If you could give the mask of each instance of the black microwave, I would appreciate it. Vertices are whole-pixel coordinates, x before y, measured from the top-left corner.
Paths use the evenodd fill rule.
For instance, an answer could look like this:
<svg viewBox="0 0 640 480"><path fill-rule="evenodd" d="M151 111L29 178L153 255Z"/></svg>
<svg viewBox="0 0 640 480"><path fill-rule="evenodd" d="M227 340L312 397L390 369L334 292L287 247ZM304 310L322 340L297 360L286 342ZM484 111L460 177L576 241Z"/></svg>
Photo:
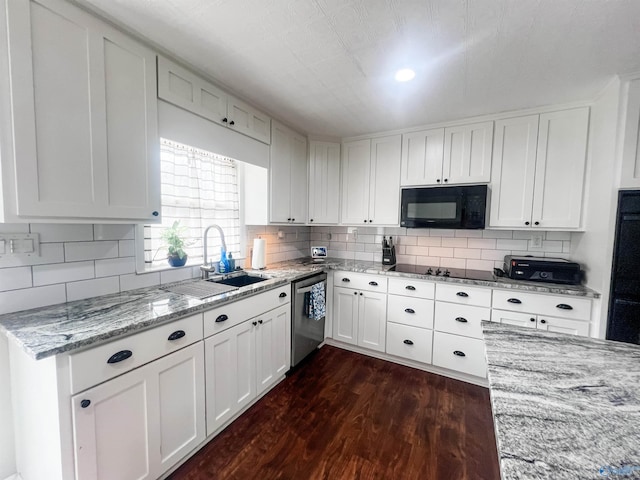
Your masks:
<svg viewBox="0 0 640 480"><path fill-rule="evenodd" d="M483 229L485 226L487 185L474 185L472 186L458 186L436 187L408 188L402 189L401 200L401 226L411 228L438 228L461 229Z"/></svg>

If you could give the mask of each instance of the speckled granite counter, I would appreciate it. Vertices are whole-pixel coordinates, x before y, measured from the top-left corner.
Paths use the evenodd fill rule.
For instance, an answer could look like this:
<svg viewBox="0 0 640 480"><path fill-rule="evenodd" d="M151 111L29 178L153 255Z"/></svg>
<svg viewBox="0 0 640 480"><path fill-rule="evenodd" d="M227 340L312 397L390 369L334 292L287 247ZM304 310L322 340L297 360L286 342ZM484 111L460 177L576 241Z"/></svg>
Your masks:
<svg viewBox="0 0 640 480"><path fill-rule="evenodd" d="M640 478L640 347L633 345L484 322L483 326L488 364L488 375L497 441L503 480L522 479L594 479L606 477L619 478Z"/></svg>
<svg viewBox="0 0 640 480"><path fill-rule="evenodd" d="M169 292L166 285L152 287L30 310L0 315L0 328L27 353L36 360L112 339L118 336L154 326L191 314L210 309L223 303L232 301L279 286L316 271L324 269L343 270L392 276L417 278L434 281L486 286L497 288L509 288L548 293L556 293L595 297L597 293L585 288L516 281L500 278L493 281L469 280L394 272L380 263L335 259L328 259L321 264L313 263L308 259L299 259L270 266L265 270L247 272L264 276L271 279L227 293L216 295L202 300L185 295ZM186 282L199 282L195 279Z"/></svg>

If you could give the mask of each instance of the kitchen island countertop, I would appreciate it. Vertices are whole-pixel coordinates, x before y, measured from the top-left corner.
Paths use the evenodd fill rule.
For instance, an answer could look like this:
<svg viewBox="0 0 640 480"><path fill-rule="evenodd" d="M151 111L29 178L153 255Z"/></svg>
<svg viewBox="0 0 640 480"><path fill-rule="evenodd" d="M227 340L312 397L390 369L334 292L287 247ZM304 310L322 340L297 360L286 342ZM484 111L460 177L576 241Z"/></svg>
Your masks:
<svg viewBox="0 0 640 480"><path fill-rule="evenodd" d="M325 262L314 263L308 257L270 265L266 270L246 270L251 274L264 276L269 280L232 291L201 299L171 291L171 284L155 286L34 309L0 315L0 328L32 358L39 359L109 341L118 337L216 307L225 303L281 286L319 270L342 270L355 272L386 275L390 277L406 277L441 282L514 289L537 292L590 297L598 297L597 293L585 287L535 283L499 278L493 281L460 279L391 271L383 263L328 258ZM199 278L178 283L200 282Z"/></svg>
<svg viewBox="0 0 640 480"><path fill-rule="evenodd" d="M503 480L563 479L640 478L640 347L624 343L573 336L483 321L488 369L488 376L501 471Z"/></svg>

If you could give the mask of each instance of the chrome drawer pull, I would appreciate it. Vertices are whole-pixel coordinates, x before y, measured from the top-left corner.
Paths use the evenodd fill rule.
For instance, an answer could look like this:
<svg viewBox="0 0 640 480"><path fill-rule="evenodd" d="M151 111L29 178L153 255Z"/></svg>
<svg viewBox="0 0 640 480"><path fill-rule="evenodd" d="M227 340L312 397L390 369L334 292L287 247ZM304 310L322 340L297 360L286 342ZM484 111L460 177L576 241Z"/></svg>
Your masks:
<svg viewBox="0 0 640 480"><path fill-rule="evenodd" d="M168 337L169 342L170 341L172 341L177 340L185 336L186 334L183 330L179 330L174 332Z"/></svg>
<svg viewBox="0 0 640 480"><path fill-rule="evenodd" d="M378 283L374 281L370 281L369 284L371 286L378 286Z"/></svg>
<svg viewBox="0 0 640 480"><path fill-rule="evenodd" d="M414 342L408 339L407 339L403 341L404 344L409 345L413 345L414 343Z"/></svg>
<svg viewBox="0 0 640 480"><path fill-rule="evenodd" d="M462 297L468 297L469 295L465 292L457 292L456 295Z"/></svg>
<svg viewBox="0 0 640 480"><path fill-rule="evenodd" d="M469 321L466 318L462 317L459 317L455 318L456 321L462 323L466 323Z"/></svg>
<svg viewBox="0 0 640 480"><path fill-rule="evenodd" d="M407 285L405 288L408 290L413 291L417 290L416 289L415 287L411 285Z"/></svg>
<svg viewBox="0 0 640 480"><path fill-rule="evenodd" d="M131 357L132 355L132 351L128 350L122 350L112 355L107 361L107 363L112 364L120 362L125 360Z"/></svg>
<svg viewBox="0 0 640 480"><path fill-rule="evenodd" d="M228 320L228 316L225 314L221 314L223 315L218 316L215 321L217 323L223 322L227 320Z"/></svg>
<svg viewBox="0 0 640 480"><path fill-rule="evenodd" d="M565 310L572 310L573 308L573 307L567 304L561 304L563 303L556 305L556 309L557 308Z"/></svg>
<svg viewBox="0 0 640 480"><path fill-rule="evenodd" d="M456 350L456 351L453 352L453 354L460 357L464 357L466 356L464 352Z"/></svg>
<svg viewBox="0 0 640 480"><path fill-rule="evenodd" d="M520 300L516 298L509 298L507 301L510 303L516 304L520 304L522 303L521 300Z"/></svg>
<svg viewBox="0 0 640 480"><path fill-rule="evenodd" d="M405 311L407 313L411 314L415 314L415 311L414 310L410 308L406 308Z"/></svg>

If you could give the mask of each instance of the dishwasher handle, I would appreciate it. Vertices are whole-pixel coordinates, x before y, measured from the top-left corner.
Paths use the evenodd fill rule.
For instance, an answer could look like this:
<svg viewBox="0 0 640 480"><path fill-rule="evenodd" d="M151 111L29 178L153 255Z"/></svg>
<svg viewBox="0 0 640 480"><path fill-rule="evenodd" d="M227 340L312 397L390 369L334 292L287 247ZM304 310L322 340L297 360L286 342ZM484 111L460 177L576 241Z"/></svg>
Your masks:
<svg viewBox="0 0 640 480"><path fill-rule="evenodd" d="M305 287L297 289L296 288L295 294L302 294L310 292L312 288L312 286L307 286L309 287ZM324 285L326 291L326 281L325 281L320 282Z"/></svg>

